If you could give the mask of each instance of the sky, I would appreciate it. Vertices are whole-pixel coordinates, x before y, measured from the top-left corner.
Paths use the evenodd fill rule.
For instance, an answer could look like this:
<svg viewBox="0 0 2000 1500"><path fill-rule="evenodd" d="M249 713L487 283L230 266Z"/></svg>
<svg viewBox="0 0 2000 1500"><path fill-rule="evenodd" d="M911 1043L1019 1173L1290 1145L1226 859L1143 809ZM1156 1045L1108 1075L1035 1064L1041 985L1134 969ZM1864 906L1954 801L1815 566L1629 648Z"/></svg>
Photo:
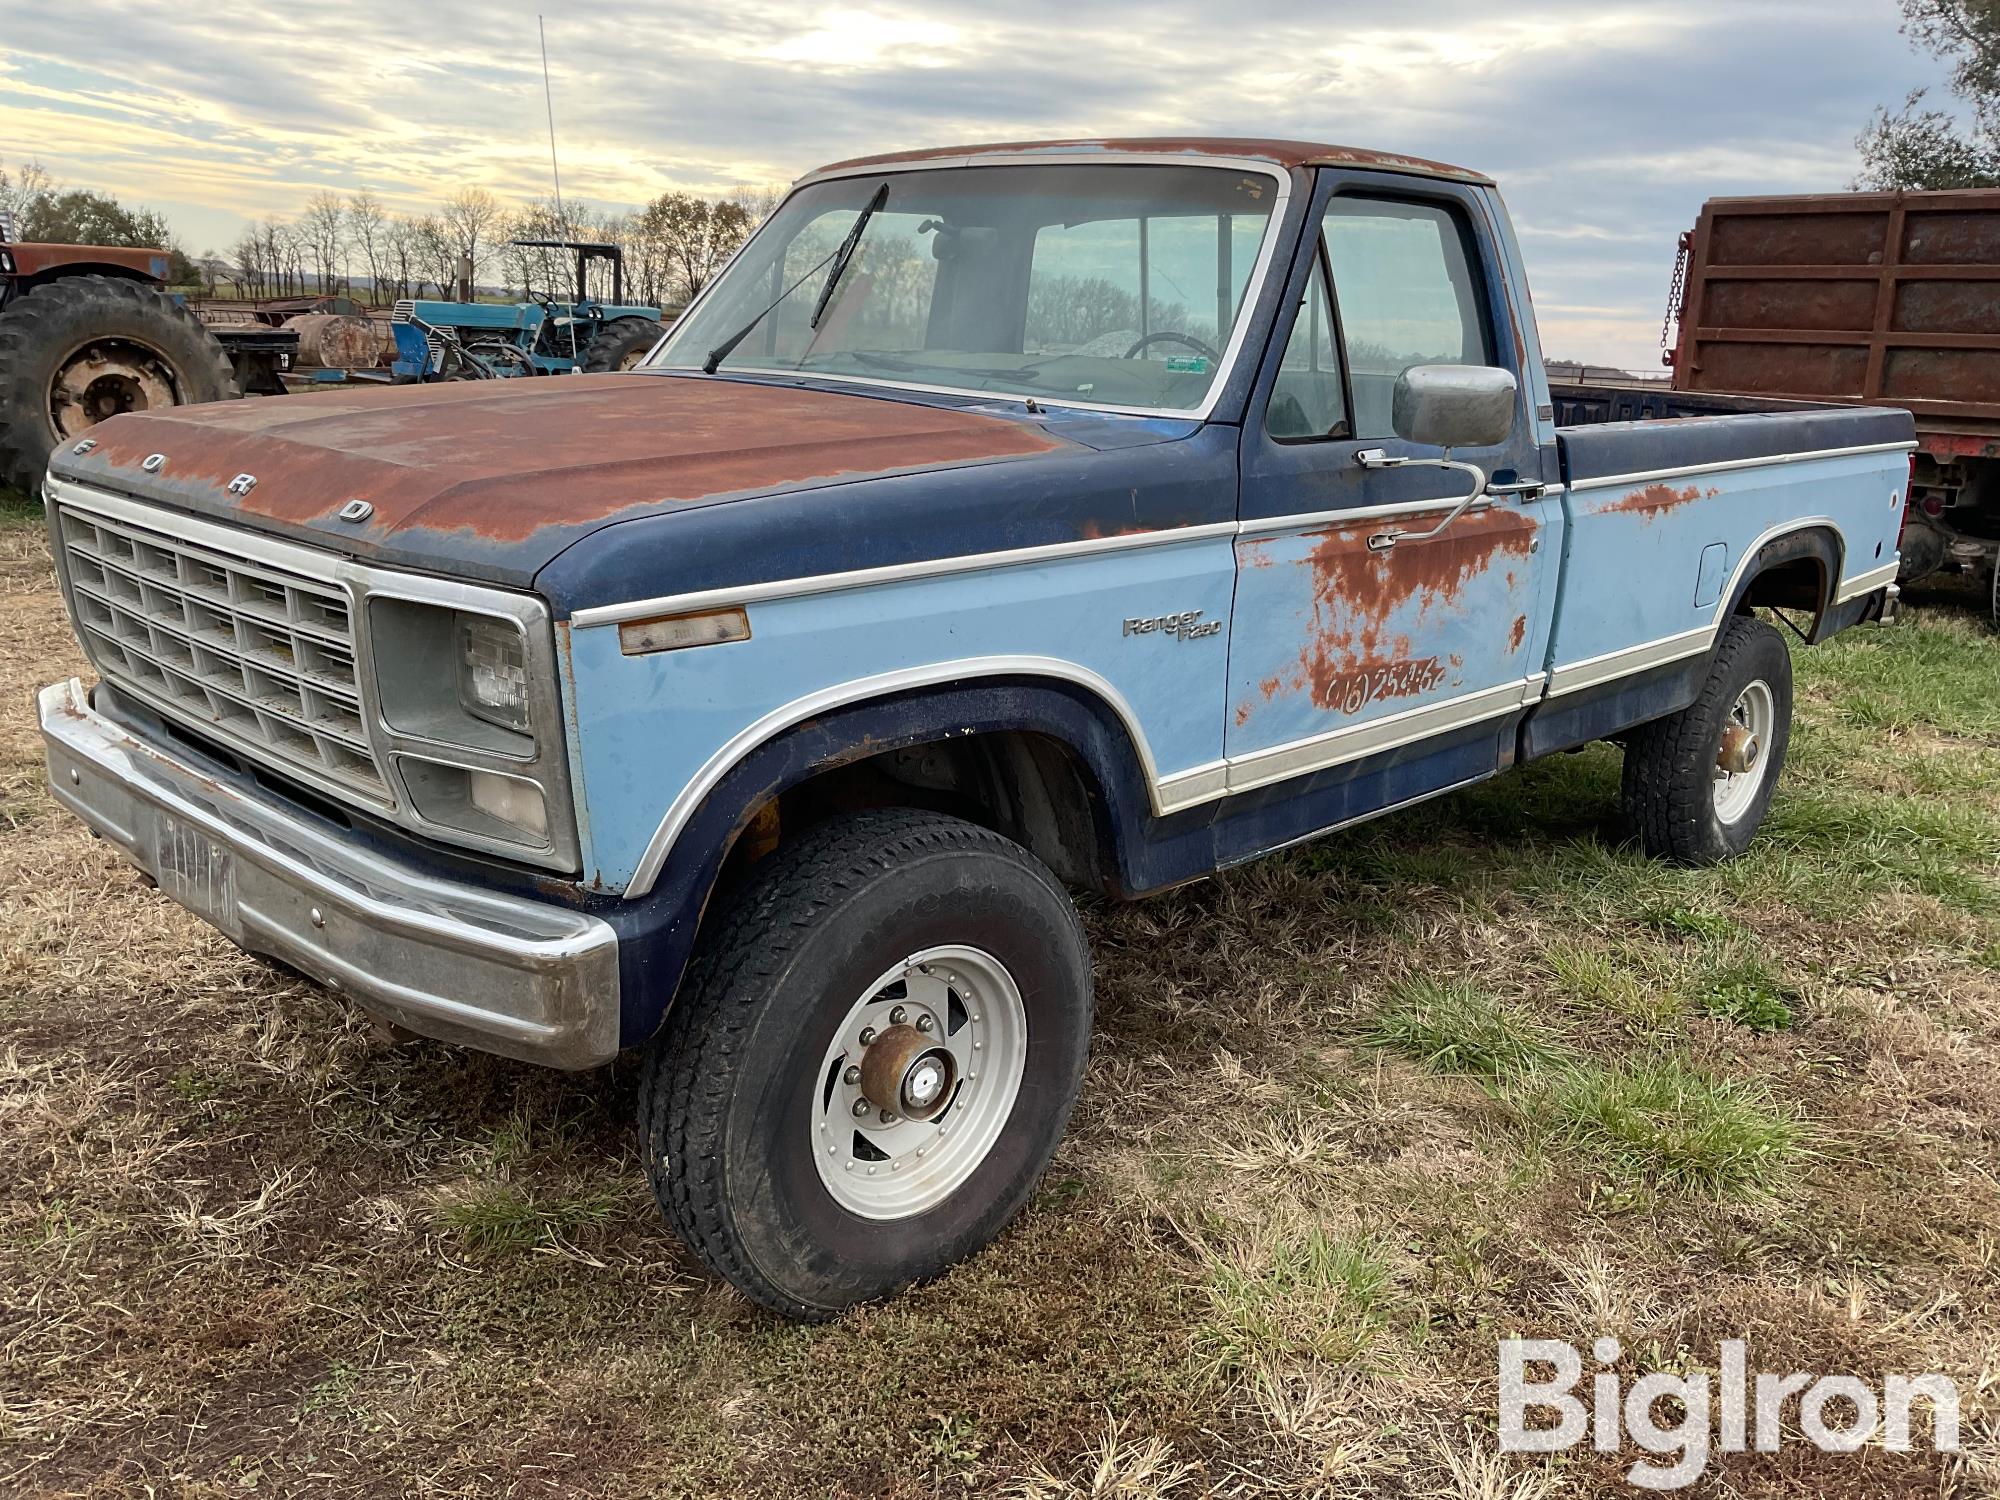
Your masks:
<svg viewBox="0 0 2000 1500"><path fill-rule="evenodd" d="M1547 354L1653 371L1676 240L1708 196L1842 190L1857 169L1853 140L1876 106L1928 85L1941 100L1944 67L1904 41L1894 0L1527 0L1313 3L1309 0L927 0L921 4L603 0L561 11L543 0L564 193L618 209L673 188L712 192L785 183L824 161L877 151L979 140L1146 134L1281 136L1392 150L1475 166L1498 179L1520 232ZM371 188L393 208L421 211L467 183L520 199L547 195L551 170L533 0L344 0L332 5L10 0L0 34L0 167L37 158L66 186L94 188L165 212L189 252L228 248L247 220L295 215L315 190Z"/></svg>

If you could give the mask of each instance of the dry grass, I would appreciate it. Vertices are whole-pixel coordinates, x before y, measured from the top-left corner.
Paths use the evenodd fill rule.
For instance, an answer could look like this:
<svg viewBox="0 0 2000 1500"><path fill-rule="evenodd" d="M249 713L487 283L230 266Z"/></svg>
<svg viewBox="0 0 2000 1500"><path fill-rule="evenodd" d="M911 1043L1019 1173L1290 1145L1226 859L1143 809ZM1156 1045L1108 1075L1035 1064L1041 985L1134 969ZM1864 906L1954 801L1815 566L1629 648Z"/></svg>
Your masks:
<svg viewBox="0 0 2000 1500"><path fill-rule="evenodd" d="M1102 1018L1085 1105L1037 1204L992 1252L903 1300L813 1330L778 1324L697 1273L656 1221L628 1135L632 1069L568 1078L428 1045L399 1048L330 998L259 967L159 898L48 801L28 709L33 686L78 668L34 529L0 523L0 890L0 1492L28 1495L610 1495L1431 1496L1494 1500L1629 1493L1610 1458L1510 1459L1493 1449L1495 1340L1506 1334L1622 1341L1622 1372L1689 1368L1738 1335L1765 1369L1948 1371L1967 1393L1967 1456L1785 1453L1723 1460L1714 1495L1989 1494L2000 1370L2000 698L1992 693L2000 652L1976 620L1942 611L1802 657L1797 762L1765 844L1728 871L1664 871L1621 845L1615 824L1616 752L1601 748L1146 905L1093 911Z"/></svg>

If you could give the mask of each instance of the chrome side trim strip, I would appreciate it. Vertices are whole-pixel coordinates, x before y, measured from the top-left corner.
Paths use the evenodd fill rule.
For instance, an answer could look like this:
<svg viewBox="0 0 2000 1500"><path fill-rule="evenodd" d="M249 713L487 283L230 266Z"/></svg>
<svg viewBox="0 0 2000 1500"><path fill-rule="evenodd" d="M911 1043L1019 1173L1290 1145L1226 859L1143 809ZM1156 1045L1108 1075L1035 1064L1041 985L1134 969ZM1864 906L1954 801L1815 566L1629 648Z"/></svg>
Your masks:
<svg viewBox="0 0 2000 1500"><path fill-rule="evenodd" d="M1551 676L1549 694L1551 698L1593 687L1614 679L1708 651L1717 627L1708 625L1663 638L1558 666Z"/></svg>
<svg viewBox="0 0 2000 1500"><path fill-rule="evenodd" d="M1340 509L1237 522L1217 522L948 557L760 583L729 585L577 610L569 621L574 629L586 629L640 618L827 593L1006 567L1038 564L1144 548L1179 545L1224 537L1269 534L1343 523L1359 524L1387 518L1443 512L1457 507L1459 499L1450 498ZM1546 495L1561 494L1561 486L1552 486ZM1473 511L1491 508L1480 503Z"/></svg>
<svg viewBox="0 0 2000 1500"><path fill-rule="evenodd" d="M570 619L573 628L582 629L646 617L862 588L1004 567L1030 565L1142 548L1185 544L1235 535L1236 522L1214 523L949 557L755 584L733 585L577 610Z"/></svg>
<svg viewBox="0 0 2000 1500"><path fill-rule="evenodd" d="M1250 519L1236 522L1236 533L1241 536L1255 536L1342 526L1346 523L1357 524L1395 517L1422 515L1450 511L1460 504L1462 497L1445 497L1439 499L1367 506ZM1470 511L1489 509L1491 502L1475 502Z"/></svg>
<svg viewBox="0 0 2000 1500"><path fill-rule="evenodd" d="M1154 790L1154 802L1161 813L1176 811L1214 799L1224 794L1227 787L1228 763L1219 759L1167 777L1157 783Z"/></svg>
<svg viewBox="0 0 2000 1500"><path fill-rule="evenodd" d="M1913 440L1900 442L1770 455L1618 475L1594 477L1570 481L1569 488L1574 492L1628 486L1687 476L1693 476L1780 465L1801 463L1880 453L1913 451L1918 445Z"/></svg>
<svg viewBox="0 0 2000 1500"><path fill-rule="evenodd" d="M1503 715L1522 707L1525 678L1432 704L1426 705L1228 759L1227 791L1232 794L1336 766L1440 733L1445 733Z"/></svg>
<svg viewBox="0 0 2000 1500"><path fill-rule="evenodd" d="M1840 587L1834 600L1835 604L1846 603L1859 596L1872 593L1895 582L1900 565L1899 559L1867 572L1851 577Z"/></svg>
<svg viewBox="0 0 2000 1500"><path fill-rule="evenodd" d="M919 687L992 676L1041 676L1069 682L1094 693L1117 713L1134 745L1156 813L1172 810L1163 804L1161 779L1149 744L1133 708L1109 681L1087 668L1055 658L1032 656L993 656L949 661L902 669L827 687L768 712L717 749L675 796L640 859L624 895L628 899L644 896L651 890L675 841L708 794L740 760L774 736L809 718L849 704Z"/></svg>

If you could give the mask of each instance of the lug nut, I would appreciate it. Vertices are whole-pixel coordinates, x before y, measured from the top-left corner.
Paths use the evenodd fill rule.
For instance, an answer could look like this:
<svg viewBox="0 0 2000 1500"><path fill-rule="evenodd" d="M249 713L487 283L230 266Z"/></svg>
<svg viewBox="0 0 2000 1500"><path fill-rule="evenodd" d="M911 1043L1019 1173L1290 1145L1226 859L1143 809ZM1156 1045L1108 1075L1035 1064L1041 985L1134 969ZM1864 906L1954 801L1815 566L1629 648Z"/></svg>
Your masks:
<svg viewBox="0 0 2000 1500"><path fill-rule="evenodd" d="M852 1108L853 1113L857 1118L866 1116L870 1111L872 1107L865 1099L857 1099Z"/></svg>
<svg viewBox="0 0 2000 1500"><path fill-rule="evenodd" d="M872 1027L864 1027L859 1036L860 1044L865 1047L871 1044L875 1039L877 1034L876 1029Z"/></svg>
<svg viewBox="0 0 2000 1500"><path fill-rule="evenodd" d="M886 1124L894 1123L898 1117L891 1111L885 1109L880 1111L879 1117L881 1123Z"/></svg>
<svg viewBox="0 0 2000 1500"><path fill-rule="evenodd" d="M889 1018L893 1025L903 1025L907 1019L907 1012L906 1007L899 1005L892 1008Z"/></svg>
<svg viewBox="0 0 2000 1500"><path fill-rule="evenodd" d="M920 1015L916 1022L916 1027L920 1032L929 1033L934 1029L935 1023L934 1018L928 1014Z"/></svg>
<svg viewBox="0 0 2000 1500"><path fill-rule="evenodd" d="M861 1068L857 1065L849 1065L843 1072L843 1082L849 1086L854 1086L859 1084L861 1077Z"/></svg>

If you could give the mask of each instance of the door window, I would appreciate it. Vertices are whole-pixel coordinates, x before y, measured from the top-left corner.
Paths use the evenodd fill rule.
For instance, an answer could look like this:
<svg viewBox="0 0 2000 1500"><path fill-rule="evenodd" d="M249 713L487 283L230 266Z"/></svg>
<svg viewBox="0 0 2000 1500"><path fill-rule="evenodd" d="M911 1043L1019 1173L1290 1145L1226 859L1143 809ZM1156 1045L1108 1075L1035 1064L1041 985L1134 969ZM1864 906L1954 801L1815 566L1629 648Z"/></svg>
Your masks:
<svg viewBox="0 0 2000 1500"><path fill-rule="evenodd" d="M1282 357L1266 416L1268 433L1283 442L1348 436L1345 389L1336 327L1327 288L1324 258L1317 258Z"/></svg>
<svg viewBox="0 0 2000 1500"><path fill-rule="evenodd" d="M1481 365L1491 363L1491 348L1466 228L1457 213L1439 204L1345 196L1330 200L1321 228L1335 290L1352 398L1351 436L1360 439L1393 438L1392 399L1396 379L1410 366L1435 363Z"/></svg>

